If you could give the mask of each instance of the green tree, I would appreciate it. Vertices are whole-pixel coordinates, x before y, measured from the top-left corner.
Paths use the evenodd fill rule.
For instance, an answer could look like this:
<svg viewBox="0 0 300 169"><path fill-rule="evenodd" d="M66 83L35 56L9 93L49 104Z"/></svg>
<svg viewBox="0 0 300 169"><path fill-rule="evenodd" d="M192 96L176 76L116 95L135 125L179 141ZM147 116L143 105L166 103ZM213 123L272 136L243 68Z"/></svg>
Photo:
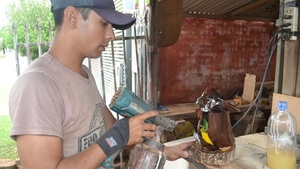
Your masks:
<svg viewBox="0 0 300 169"><path fill-rule="evenodd" d="M13 49L14 43L14 37L12 27L15 22L17 29L18 43L23 45L26 41L25 34L25 23L27 23L28 27L30 43L37 43L37 20L40 23L41 39L42 42L50 42L50 22L53 26L52 12L50 11L51 5L49 0L19 0L19 3L11 3L8 7L6 11L6 15L8 19L8 24L0 29L0 37L3 37L5 46ZM32 56L32 60L38 57L38 50L37 46L29 48ZM26 48L20 48L21 55L26 55ZM49 48L47 46L43 46L43 53Z"/></svg>

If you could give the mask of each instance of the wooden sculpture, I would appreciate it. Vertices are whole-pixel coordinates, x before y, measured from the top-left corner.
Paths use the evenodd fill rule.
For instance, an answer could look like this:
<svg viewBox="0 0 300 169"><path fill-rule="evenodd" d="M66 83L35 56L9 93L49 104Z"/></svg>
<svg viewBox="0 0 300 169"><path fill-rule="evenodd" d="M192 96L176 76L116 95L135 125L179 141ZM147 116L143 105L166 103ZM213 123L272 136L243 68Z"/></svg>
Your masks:
<svg viewBox="0 0 300 169"><path fill-rule="evenodd" d="M235 140L230 121L229 109L232 105L217 97L211 96L205 96L205 92L198 98L196 103L200 106L196 111L198 118L198 123L196 131L194 135L196 139L191 149L192 157L194 159L200 163L210 165L223 165L233 160L234 153L235 147Z"/></svg>

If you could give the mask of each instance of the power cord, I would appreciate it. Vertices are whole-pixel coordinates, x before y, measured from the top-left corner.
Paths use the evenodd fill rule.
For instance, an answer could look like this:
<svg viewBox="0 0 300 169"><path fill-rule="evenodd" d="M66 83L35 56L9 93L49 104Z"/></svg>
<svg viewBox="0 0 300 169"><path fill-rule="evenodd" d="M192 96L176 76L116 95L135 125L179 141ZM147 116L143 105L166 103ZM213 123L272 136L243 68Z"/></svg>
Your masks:
<svg viewBox="0 0 300 169"><path fill-rule="evenodd" d="M253 132L253 128L255 119L258 111L260 101L263 88L265 81L269 68L272 58L272 57L277 46L277 43L279 39L277 38L280 30L277 30L275 34L273 36L269 42L268 49L268 57L269 57L264 73L262 81L257 95L247 110L239 120L233 125L232 129L241 121L243 120L250 111L256 102L256 108L254 113L252 122L250 132L251 133Z"/></svg>
<svg viewBox="0 0 300 169"><path fill-rule="evenodd" d="M253 129L257 114L259 110L259 106L262 93L264 82L265 84L266 75L267 77L267 72L269 68L270 63L274 52L277 47L277 43L279 39L277 38L278 34L278 31L273 37L270 42L268 47L269 51L268 56L269 54L269 59L267 64L266 69L264 73L263 79L261 84L259 92L257 97L258 97L257 101L256 102L256 109L255 109L253 117L251 126L250 131L250 133L253 133ZM272 46L271 51L270 50L270 46ZM272 43L273 41L273 45Z"/></svg>
<svg viewBox="0 0 300 169"><path fill-rule="evenodd" d="M252 121L251 126L250 133L253 133L253 129L255 121L259 108L260 101L265 81L270 64L273 55L276 48L277 48L277 44L279 40L286 41L286 40L295 40L295 37L299 37L300 33L296 31L297 32L293 32L293 30L291 30L292 23L291 23L290 19L292 19L292 17L296 17L299 15L295 16L291 16L293 15L293 11L292 9L288 10L286 15L285 8L290 7L294 7L298 8L299 4L295 1L287 2L286 4L285 0L280 4L280 13L282 14L277 24L277 20L275 25L279 28L278 29L269 42L268 49L268 57L269 57L263 77L258 94L257 95L247 110L239 120L233 125L232 129L248 114L256 102L256 107L254 112ZM299 10L293 9L297 12ZM294 23L293 21L293 24L296 24L298 22ZM287 22L285 21L283 20L287 20ZM294 38L292 39L292 35Z"/></svg>

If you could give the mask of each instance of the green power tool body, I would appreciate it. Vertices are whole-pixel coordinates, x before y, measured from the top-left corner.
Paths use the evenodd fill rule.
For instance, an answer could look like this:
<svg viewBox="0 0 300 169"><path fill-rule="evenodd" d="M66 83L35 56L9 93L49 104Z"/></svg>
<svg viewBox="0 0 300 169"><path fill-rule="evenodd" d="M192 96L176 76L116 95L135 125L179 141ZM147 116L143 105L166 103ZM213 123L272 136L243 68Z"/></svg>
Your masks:
<svg viewBox="0 0 300 169"><path fill-rule="evenodd" d="M110 108L118 114L124 117L132 117L139 114L146 112L146 111L155 110L153 106L146 103L146 102L124 87L120 87L113 97L113 98L109 106ZM155 124L162 127L166 130L168 131L172 131L175 127L175 121L174 121L169 118L159 115L155 116L145 120L145 122Z"/></svg>

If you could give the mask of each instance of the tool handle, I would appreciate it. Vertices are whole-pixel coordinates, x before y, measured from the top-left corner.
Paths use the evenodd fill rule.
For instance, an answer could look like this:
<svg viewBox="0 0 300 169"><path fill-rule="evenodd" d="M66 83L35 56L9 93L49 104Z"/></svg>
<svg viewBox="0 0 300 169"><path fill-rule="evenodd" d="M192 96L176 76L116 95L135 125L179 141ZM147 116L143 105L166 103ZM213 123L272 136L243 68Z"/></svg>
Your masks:
<svg viewBox="0 0 300 169"><path fill-rule="evenodd" d="M173 131L174 127L175 129L175 121L174 121L169 118L159 115L154 117L149 118L150 121L152 121L152 123L162 127L166 129L164 130L171 131L169 132ZM146 122L148 120L147 118Z"/></svg>

